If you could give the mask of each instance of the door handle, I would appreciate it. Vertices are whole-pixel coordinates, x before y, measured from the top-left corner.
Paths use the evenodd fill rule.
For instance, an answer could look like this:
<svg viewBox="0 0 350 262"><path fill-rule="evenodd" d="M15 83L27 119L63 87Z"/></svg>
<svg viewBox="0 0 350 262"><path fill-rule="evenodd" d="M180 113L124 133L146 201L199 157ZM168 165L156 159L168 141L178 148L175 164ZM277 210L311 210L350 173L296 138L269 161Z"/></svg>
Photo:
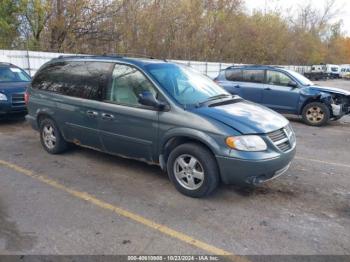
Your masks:
<svg viewBox="0 0 350 262"><path fill-rule="evenodd" d="M270 90L272 89L268 87L263 90Z"/></svg>
<svg viewBox="0 0 350 262"><path fill-rule="evenodd" d="M89 110L85 113L89 116L88 117L92 118L96 118L98 116L98 112Z"/></svg>
<svg viewBox="0 0 350 262"><path fill-rule="evenodd" d="M233 87L237 88L240 88L240 85L236 85Z"/></svg>
<svg viewBox="0 0 350 262"><path fill-rule="evenodd" d="M114 119L114 115L106 113L102 113L102 115L101 113L102 119L107 120L113 120Z"/></svg>

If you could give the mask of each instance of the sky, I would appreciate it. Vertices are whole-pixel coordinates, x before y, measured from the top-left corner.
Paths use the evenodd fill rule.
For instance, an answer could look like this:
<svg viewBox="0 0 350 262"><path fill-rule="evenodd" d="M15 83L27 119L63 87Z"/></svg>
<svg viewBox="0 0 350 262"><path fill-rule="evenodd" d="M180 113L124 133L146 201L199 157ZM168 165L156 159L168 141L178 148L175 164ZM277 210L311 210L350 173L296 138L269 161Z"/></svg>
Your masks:
<svg viewBox="0 0 350 262"><path fill-rule="evenodd" d="M263 10L265 9L265 4L267 10L273 10L277 7L283 10L287 10L287 9L291 8L292 12L296 12L299 6L303 6L309 3L321 10L326 0L245 0L246 6L249 12L252 12L254 9ZM348 37L350 34L350 0L336 0L335 7L340 10L335 20L343 19L343 24L342 29Z"/></svg>

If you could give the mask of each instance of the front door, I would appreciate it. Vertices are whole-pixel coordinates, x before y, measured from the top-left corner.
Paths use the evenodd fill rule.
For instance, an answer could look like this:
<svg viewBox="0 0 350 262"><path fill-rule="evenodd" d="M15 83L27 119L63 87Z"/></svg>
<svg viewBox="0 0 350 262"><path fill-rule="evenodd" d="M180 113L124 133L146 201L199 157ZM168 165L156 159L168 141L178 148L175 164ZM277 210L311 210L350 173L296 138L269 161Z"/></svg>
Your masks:
<svg viewBox="0 0 350 262"><path fill-rule="evenodd" d="M299 91L300 91L298 87L294 87L290 85L293 81L289 76L282 72L277 71L267 70L266 75L266 82L265 87L263 91L262 104L273 109L281 112L290 113L297 113L298 109L299 98L300 96Z"/></svg>
<svg viewBox="0 0 350 262"><path fill-rule="evenodd" d="M139 94L145 91L150 91L155 97L157 94L156 89L150 81L137 69L128 65L116 64L113 71L111 84L107 88L104 101L101 105L100 136L105 150L110 153L138 159L142 159L148 161L155 161L154 156L154 151L157 147L158 125L158 112L152 108L139 104L138 100Z"/></svg>

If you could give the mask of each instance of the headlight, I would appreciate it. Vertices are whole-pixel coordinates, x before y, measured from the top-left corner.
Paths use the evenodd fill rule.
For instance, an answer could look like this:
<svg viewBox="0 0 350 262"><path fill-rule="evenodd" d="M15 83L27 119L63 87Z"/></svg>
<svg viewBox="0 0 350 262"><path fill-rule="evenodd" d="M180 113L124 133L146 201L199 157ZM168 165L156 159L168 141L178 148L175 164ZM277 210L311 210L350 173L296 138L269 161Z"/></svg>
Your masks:
<svg viewBox="0 0 350 262"><path fill-rule="evenodd" d="M5 94L1 93L0 94L0 101L7 101L7 96Z"/></svg>
<svg viewBox="0 0 350 262"><path fill-rule="evenodd" d="M259 136L253 135L244 135L242 136L237 136L227 137L226 140L226 144L231 148L243 151L263 151L267 149L267 146L263 139Z"/></svg>

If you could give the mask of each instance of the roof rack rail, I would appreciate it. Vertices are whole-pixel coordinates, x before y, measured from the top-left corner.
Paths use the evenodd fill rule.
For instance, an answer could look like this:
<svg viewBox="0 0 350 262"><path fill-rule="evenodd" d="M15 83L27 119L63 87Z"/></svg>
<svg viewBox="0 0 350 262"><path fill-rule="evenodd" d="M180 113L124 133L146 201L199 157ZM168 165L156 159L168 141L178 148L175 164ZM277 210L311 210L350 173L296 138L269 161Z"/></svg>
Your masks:
<svg viewBox="0 0 350 262"><path fill-rule="evenodd" d="M247 67L266 67L270 68L275 67L279 67L277 66L266 65L260 64L235 64L233 65L228 67L228 68L232 68Z"/></svg>
<svg viewBox="0 0 350 262"><path fill-rule="evenodd" d="M155 58L150 56L141 54L133 53L104 53L103 56L125 57L140 57L144 58L155 59Z"/></svg>
<svg viewBox="0 0 350 262"><path fill-rule="evenodd" d="M151 56L137 53L124 52L126 53L106 53L102 55L105 56L109 56L126 57L136 57L143 58L156 59L156 58Z"/></svg>
<svg viewBox="0 0 350 262"><path fill-rule="evenodd" d="M57 57L58 59L67 58L85 58L92 57L95 55L61 55Z"/></svg>
<svg viewBox="0 0 350 262"><path fill-rule="evenodd" d="M123 58L121 57L141 58L156 59L158 59L156 57L143 54L135 53L125 52L127 53L114 53L110 54L106 53L102 55L105 56L110 56ZM166 62L168 61L164 58L158 60L162 60Z"/></svg>
<svg viewBox="0 0 350 262"><path fill-rule="evenodd" d="M157 59L157 58L150 56L142 54L132 53L105 53L101 55L95 55L97 54L91 55L61 55L57 57L57 59L68 58L86 58L101 57L105 57L124 58L128 57L135 58L144 58L153 59ZM167 62L168 62L165 58L163 59L159 59Z"/></svg>

